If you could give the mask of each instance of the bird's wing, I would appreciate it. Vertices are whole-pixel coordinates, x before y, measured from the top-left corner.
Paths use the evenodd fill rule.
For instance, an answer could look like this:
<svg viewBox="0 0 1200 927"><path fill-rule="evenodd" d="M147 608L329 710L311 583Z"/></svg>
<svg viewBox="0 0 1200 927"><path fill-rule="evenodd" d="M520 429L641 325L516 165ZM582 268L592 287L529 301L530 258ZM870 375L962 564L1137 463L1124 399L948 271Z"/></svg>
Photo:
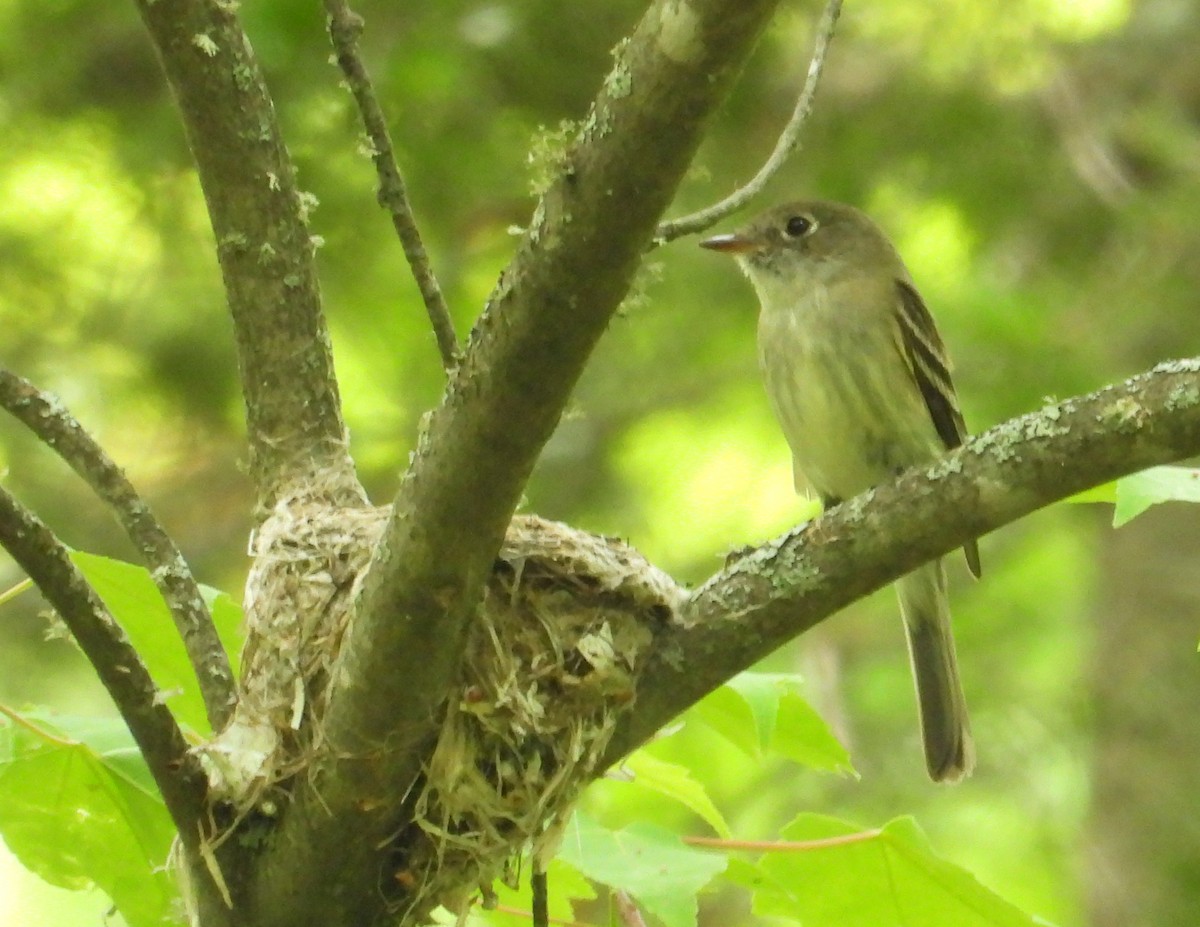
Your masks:
<svg viewBox="0 0 1200 927"><path fill-rule="evenodd" d="M897 281L898 297L896 306L897 326L902 352L908 367L921 393L934 425L946 448L951 450L961 445L967 437L964 420L958 405L943 344L930 314L916 290L905 281Z"/></svg>
<svg viewBox="0 0 1200 927"><path fill-rule="evenodd" d="M951 378L945 350L930 313L917 292L908 282L897 280L899 298L896 305L897 329L902 353L921 393L936 429L947 449L959 447L968 436ZM963 547L970 571L977 578L981 573L977 543L973 539Z"/></svg>

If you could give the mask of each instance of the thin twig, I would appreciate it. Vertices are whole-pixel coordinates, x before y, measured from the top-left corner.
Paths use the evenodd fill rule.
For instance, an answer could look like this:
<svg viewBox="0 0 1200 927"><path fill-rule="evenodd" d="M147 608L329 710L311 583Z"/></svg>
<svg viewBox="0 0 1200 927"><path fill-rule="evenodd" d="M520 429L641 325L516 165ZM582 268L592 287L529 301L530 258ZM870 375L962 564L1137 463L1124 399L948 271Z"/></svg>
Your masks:
<svg viewBox="0 0 1200 927"><path fill-rule="evenodd" d="M120 468L57 399L12 372L0 368L0 405L27 427L66 461L111 509L137 549L169 609L197 677L209 721L214 731L220 731L231 717L236 697L231 667L206 604L181 552Z"/></svg>
<svg viewBox="0 0 1200 927"><path fill-rule="evenodd" d="M206 779L198 759L189 752L188 745L139 656L100 599L72 563L67 550L55 535L33 514L0 487L0 543L29 576L66 625L109 692L140 749L187 850L195 852L201 841L196 827L205 820Z"/></svg>
<svg viewBox="0 0 1200 927"><path fill-rule="evenodd" d="M345 0L324 0L330 37L340 67L358 107L371 148L371 155L379 178L378 201L388 211L426 308L446 371L452 370L457 364L459 349L449 311L426 252L413 214L404 179L399 169L383 112L378 102L368 73L358 51L357 44L364 25L362 18L351 10Z"/></svg>
<svg viewBox="0 0 1200 927"><path fill-rule="evenodd" d="M4 605L29 589L33 587L32 581L27 578L22 580L0 593L0 606Z"/></svg>
<svg viewBox="0 0 1200 927"><path fill-rule="evenodd" d="M781 133L773 151L756 175L749 182L729 196L713 205L684 217L661 224L655 234L655 244L662 244L686 235L702 231L741 208L759 194L799 145L799 136L811 112L817 89L842 5L842 0L828 0L817 29L817 35L805 82L791 117Z"/></svg>
<svg viewBox="0 0 1200 927"><path fill-rule="evenodd" d="M531 900L533 927L549 927L548 898L548 881L546 871L538 867L531 875Z"/></svg>
<svg viewBox="0 0 1200 927"><path fill-rule="evenodd" d="M77 742L67 737L54 733L47 729L36 724L24 715L4 704L0 704L0 714L9 719L11 723L27 730L39 738L65 747L75 746Z"/></svg>
<svg viewBox="0 0 1200 927"><path fill-rule="evenodd" d="M876 839L881 836L882 831L878 829L870 829L865 831L803 841L757 841L695 836L684 836L681 841L690 846L745 852L807 852L858 843Z"/></svg>
<svg viewBox="0 0 1200 927"><path fill-rule="evenodd" d="M626 927L646 927L645 919L633 898L625 891L619 890L614 892L614 902L622 924Z"/></svg>

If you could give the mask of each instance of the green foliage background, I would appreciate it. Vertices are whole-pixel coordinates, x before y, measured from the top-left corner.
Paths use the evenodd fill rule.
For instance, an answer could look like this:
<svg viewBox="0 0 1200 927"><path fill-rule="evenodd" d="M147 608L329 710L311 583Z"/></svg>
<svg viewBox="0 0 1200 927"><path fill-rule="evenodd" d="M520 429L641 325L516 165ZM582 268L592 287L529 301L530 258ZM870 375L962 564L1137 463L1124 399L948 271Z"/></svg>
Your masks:
<svg viewBox="0 0 1200 927"><path fill-rule="evenodd" d="M969 424L977 430L1038 405L1044 397L1091 389L1167 357L1197 353L1200 221L1200 9L1179 0L1032 0L1003 4L849 1L803 148L763 202L810 193L861 204L891 232L944 331ZM250 490L239 468L242 428L231 335L201 198L173 106L131 3L0 1L0 362L58 392L144 490L206 582L236 594L244 575ZM1089 830L1105 811L1090 804L1093 747L1105 737L1089 706L1107 674L1094 661L1094 606L1111 580L1094 566L1108 529L1088 509L1057 507L984 540L985 580L972 585L955 565L953 590L961 661L981 759L976 777L953 790L929 785L923 773L901 632L890 593L860 604L770 661L767 670L805 674L808 698L848 743L860 780L800 769L778 755L750 757L700 729L651 747L658 759L691 766L737 836L766 837L804 811L875 824L913 812L935 847L1022 908L1064 925L1087 922ZM809 511L790 491L790 464L756 379L753 294L726 263L683 240L651 254L637 290L603 342L529 488L528 509L630 540L661 567L695 582L717 567L725 551L786 529ZM514 247L511 228L527 222L543 153L565 120L581 118L609 63L608 50L634 24L643 4L464 0L408 5L369 0L364 41L441 283L464 336ZM386 501L442 380L434 342L385 215L377 208L355 114L331 64L319 5L259 0L241 11L267 73L303 186L321 201L314 222L342 392L362 476L378 501ZM771 146L806 69L817 4L786 3L704 146L676 211L705 205L751 175ZM110 708L69 644L44 640L39 605L28 595L5 607L0 626L0 702L98 714ZM8 421L0 422L0 463L6 483L78 549L131 558L105 514L60 464ZM588 796L587 812L615 829L633 823L707 832L701 817L617 782L602 782ZM11 921L75 922L74 896L7 912ZM734 894L705 897L701 917L746 919ZM0 586L20 576L0 558Z"/></svg>

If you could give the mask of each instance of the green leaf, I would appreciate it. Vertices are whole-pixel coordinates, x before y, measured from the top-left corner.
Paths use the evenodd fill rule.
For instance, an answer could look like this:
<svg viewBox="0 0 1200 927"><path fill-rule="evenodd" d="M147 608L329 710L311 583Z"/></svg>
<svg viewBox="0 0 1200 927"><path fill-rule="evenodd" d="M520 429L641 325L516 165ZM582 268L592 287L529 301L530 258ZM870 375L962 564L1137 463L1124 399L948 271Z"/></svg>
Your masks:
<svg viewBox="0 0 1200 927"><path fill-rule="evenodd" d="M796 762L822 771L854 773L849 754L824 721L802 696L794 692L785 692L781 697L772 746L777 751Z"/></svg>
<svg viewBox="0 0 1200 927"><path fill-rule="evenodd" d="M786 885L782 884L771 874L765 871L759 862L754 862L731 855L723 878L731 883L742 886L749 890L752 898L789 897L790 893ZM777 924L801 924L798 918L776 910L770 914L770 922Z"/></svg>
<svg viewBox="0 0 1200 927"><path fill-rule="evenodd" d="M727 862L721 855L689 848L673 833L651 825L639 824L617 831L607 829L577 810L567 827L558 855L591 879L627 893L668 927L695 927L697 911L697 893L716 875L724 870Z"/></svg>
<svg viewBox="0 0 1200 927"><path fill-rule="evenodd" d="M724 685L709 694L690 710L685 717L698 720L707 725L752 759L759 759L768 745L760 738L753 714L745 699L728 685Z"/></svg>
<svg viewBox="0 0 1200 927"><path fill-rule="evenodd" d="M1113 521L1114 527L1120 527L1154 505L1169 501L1200 502L1200 469L1165 466L1148 469L1121 479L1117 484L1117 495Z"/></svg>
<svg viewBox="0 0 1200 927"><path fill-rule="evenodd" d="M1070 503L1115 503L1113 526L1121 527L1154 505L1170 501L1200 502L1200 469L1168 466L1151 468L1079 493L1065 500Z"/></svg>
<svg viewBox="0 0 1200 927"><path fill-rule="evenodd" d="M1118 481L1111 481L1068 497L1063 501L1069 504L1112 503L1117 502L1117 493Z"/></svg>
<svg viewBox="0 0 1200 927"><path fill-rule="evenodd" d="M780 916L801 922L807 927L1033 927L1045 923L1021 911L979 883L969 872L936 856L915 823L907 817L894 820L878 831L862 832L851 824L824 816L802 815L786 828L783 835L789 841L829 843L769 854L760 861L761 880L754 891L753 910L761 916Z"/></svg>
<svg viewBox="0 0 1200 927"><path fill-rule="evenodd" d="M131 927L169 923L177 890L163 867L175 831L148 771L126 727L117 719L89 718L30 713L0 724L0 831L7 846L25 866L53 885L78 890L98 886L107 893Z"/></svg>
<svg viewBox="0 0 1200 927"><path fill-rule="evenodd" d="M745 672L738 674L726 684L745 701L750 710L761 747L765 749L770 746L775 729L780 699L785 692L794 691L802 684L801 677L794 675Z"/></svg>
<svg viewBox="0 0 1200 927"><path fill-rule="evenodd" d="M145 662L156 684L167 697L167 703L179 722L204 736L210 731L197 681L183 644L168 609L148 571L139 566L85 552L72 552L72 560L99 595ZM218 633L228 652L237 653L236 641L241 623L241 610L228 595L202 587L201 591L212 610Z"/></svg>
<svg viewBox="0 0 1200 927"><path fill-rule="evenodd" d="M200 583L199 588L202 597L209 608L218 636L230 660L232 676L236 679L240 673L240 659L243 642L244 613L242 608L231 595L223 591Z"/></svg>
<svg viewBox="0 0 1200 927"><path fill-rule="evenodd" d="M769 748L796 762L824 771L852 771L849 755L825 723L800 694L801 678L793 674L748 673L740 674L700 702L693 711L694 715L724 736L750 756L756 758Z"/></svg>
<svg viewBox="0 0 1200 927"><path fill-rule="evenodd" d="M632 785L645 788L674 800L685 806L703 819L722 837L732 836L723 817L711 800L702 784L694 779L686 767L661 760L651 755L646 750L639 750L624 760L622 767L633 773Z"/></svg>

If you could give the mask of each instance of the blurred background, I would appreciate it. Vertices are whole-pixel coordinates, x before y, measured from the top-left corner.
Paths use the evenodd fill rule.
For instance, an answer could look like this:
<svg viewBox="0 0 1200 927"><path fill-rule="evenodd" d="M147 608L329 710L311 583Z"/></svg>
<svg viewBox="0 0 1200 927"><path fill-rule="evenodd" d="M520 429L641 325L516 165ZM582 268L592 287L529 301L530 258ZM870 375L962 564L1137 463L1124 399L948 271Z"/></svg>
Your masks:
<svg viewBox="0 0 1200 927"><path fill-rule="evenodd" d="M976 432L1043 403L1125 377L1165 358L1200 354L1200 6L1189 0L1027 0L995 6L965 0L848 2L802 150L757 207L802 194L841 199L868 209L899 245L951 351L967 422ZM980 759L975 777L951 789L925 781L902 632L890 591L858 604L767 662L769 669L804 673L812 701L851 747L860 781L748 761L689 737L655 746L662 755L693 764L741 837L764 838L801 810L873 824L912 811L940 851L1020 906L1061 925L1192 925L1200 908L1200 828L1190 802L1200 778L1200 682L1196 658L1200 514L1181 506L1159 508L1115 533L1102 507L1055 506L983 540L984 580L951 563L959 651ZM173 104L131 3L0 1L0 363L59 393L144 491L204 581L240 595L250 517L233 344L202 201ZM636 289L598 351L528 490L527 510L626 539L681 580L702 581L734 546L757 543L795 524L806 508L791 492L790 462L756 376L754 295L729 263L689 239L650 253ZM360 0L367 62L377 81L432 257L464 338L530 214L544 140L583 115L610 62L609 49L635 24L642 1L451 0L419 5ZM362 478L380 504L394 491L422 413L436 402L443 382L434 341L386 217L377 207L356 117L331 65L320 5L258 0L241 11L270 83L303 187L321 201L313 222L345 406ZM706 205L752 175L772 145L807 68L817 3L785 3L702 149L673 213ZM17 708L36 702L75 712L110 711L106 697L69 644L47 638L43 606L31 592L4 606L0 621L0 701ZM78 549L132 559L113 522L71 473L9 420L0 421L0 466L5 484ZM9 861L0 865L0 916L13 923L65 924L99 916L104 898L49 891ZM590 799L612 824L646 818L702 832L702 825L604 782ZM746 922L737 898L708 898L701 917ZM0 590L22 578L0 554Z"/></svg>

